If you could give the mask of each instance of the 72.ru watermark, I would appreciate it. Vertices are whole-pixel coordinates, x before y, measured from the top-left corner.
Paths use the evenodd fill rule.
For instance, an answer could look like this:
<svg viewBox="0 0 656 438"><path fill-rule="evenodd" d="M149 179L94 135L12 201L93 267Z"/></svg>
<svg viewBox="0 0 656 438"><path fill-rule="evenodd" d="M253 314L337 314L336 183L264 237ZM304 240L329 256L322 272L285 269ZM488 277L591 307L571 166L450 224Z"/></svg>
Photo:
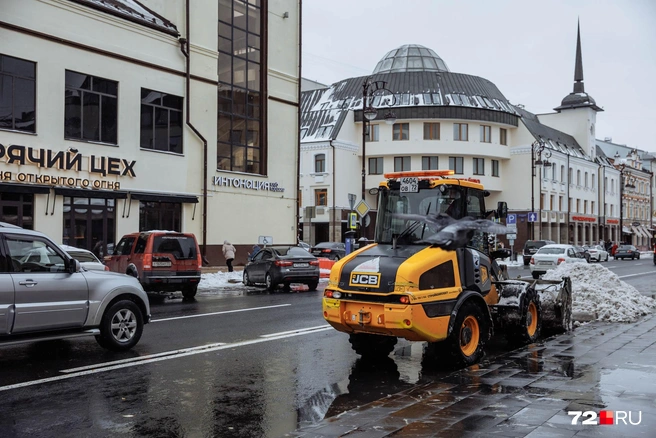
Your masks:
<svg viewBox="0 0 656 438"><path fill-rule="evenodd" d="M617 411L603 410L598 413L593 411L568 411L568 415L573 416L571 424L575 425L579 424L579 419L581 425L615 425L622 424L639 425L641 422L641 411L634 412L632 411Z"/></svg>

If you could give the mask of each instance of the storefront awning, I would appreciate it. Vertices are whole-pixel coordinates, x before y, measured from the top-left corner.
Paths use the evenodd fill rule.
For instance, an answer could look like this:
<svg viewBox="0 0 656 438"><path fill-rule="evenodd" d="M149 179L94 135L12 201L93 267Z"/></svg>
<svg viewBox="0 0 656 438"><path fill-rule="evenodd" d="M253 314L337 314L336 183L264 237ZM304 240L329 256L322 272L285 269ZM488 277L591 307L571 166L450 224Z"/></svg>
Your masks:
<svg viewBox="0 0 656 438"><path fill-rule="evenodd" d="M632 232L628 227L623 226L622 228L622 232L625 234L633 234L633 230Z"/></svg>
<svg viewBox="0 0 656 438"><path fill-rule="evenodd" d="M9 193L21 193L44 194L48 194L50 191L50 186L29 184L0 183L0 192Z"/></svg>
<svg viewBox="0 0 656 438"><path fill-rule="evenodd" d="M633 226L630 228L632 229L632 233L639 237L643 237L643 235L638 228L637 228Z"/></svg>
<svg viewBox="0 0 656 438"><path fill-rule="evenodd" d="M131 199L133 199L148 202L157 202L180 203L198 203L198 197L190 195L176 195L153 193L131 192Z"/></svg>
<svg viewBox="0 0 656 438"><path fill-rule="evenodd" d="M127 192L120 191L98 190L87 189L67 188L63 188L59 187L55 189L55 195L59 195L78 198L91 198L114 199L127 199Z"/></svg>
<svg viewBox="0 0 656 438"><path fill-rule="evenodd" d="M646 226L642 225L641 224L640 228L644 235L648 238L652 238L652 234Z"/></svg>

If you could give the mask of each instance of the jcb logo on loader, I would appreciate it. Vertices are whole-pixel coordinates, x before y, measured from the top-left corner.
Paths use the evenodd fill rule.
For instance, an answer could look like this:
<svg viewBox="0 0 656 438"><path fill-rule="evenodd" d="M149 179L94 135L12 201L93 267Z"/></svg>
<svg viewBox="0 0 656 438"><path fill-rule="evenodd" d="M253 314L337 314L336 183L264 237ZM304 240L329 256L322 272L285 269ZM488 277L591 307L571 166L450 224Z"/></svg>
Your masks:
<svg viewBox="0 0 656 438"><path fill-rule="evenodd" d="M350 276L350 280L349 285L353 286L378 287L380 280L380 273L352 273Z"/></svg>

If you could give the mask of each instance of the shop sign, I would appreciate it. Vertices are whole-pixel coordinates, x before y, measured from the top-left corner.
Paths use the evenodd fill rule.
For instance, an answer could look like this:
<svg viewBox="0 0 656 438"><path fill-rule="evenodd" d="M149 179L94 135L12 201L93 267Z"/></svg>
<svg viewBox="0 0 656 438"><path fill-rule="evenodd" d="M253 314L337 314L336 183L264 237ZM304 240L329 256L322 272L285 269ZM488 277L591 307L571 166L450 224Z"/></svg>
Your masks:
<svg viewBox="0 0 656 438"><path fill-rule="evenodd" d="M89 172L105 176L111 175L136 177L134 168L136 164L135 160L130 161L119 158L94 155L89 155L87 163L87 169L83 169L83 155L79 154L77 149L70 148L66 151L58 151L42 148L35 148L18 145L11 145L6 147L0 143L0 160L4 159L7 164L14 164L22 166L29 165L33 165L40 168L49 169L70 170L79 172L85 170Z"/></svg>
<svg viewBox="0 0 656 438"><path fill-rule="evenodd" d="M215 176L213 179L213 185L221 187L227 187L249 189L259 191L261 190L275 192L284 192L284 188L279 186L277 182L261 181L251 179L235 178L231 178L220 176Z"/></svg>
<svg viewBox="0 0 656 438"><path fill-rule="evenodd" d="M607 219L606 222L608 224L619 225L619 219Z"/></svg>
<svg viewBox="0 0 656 438"><path fill-rule="evenodd" d="M572 218L573 221L586 222L595 223L597 222L597 218L596 217L592 217L582 216L573 215Z"/></svg>
<svg viewBox="0 0 656 438"><path fill-rule="evenodd" d="M84 188L102 189L109 190L120 190L120 182L92 179L45 175L20 172L15 174L8 171L0 171L0 182L10 182L14 181L22 183L38 184L69 187L75 188L79 187Z"/></svg>

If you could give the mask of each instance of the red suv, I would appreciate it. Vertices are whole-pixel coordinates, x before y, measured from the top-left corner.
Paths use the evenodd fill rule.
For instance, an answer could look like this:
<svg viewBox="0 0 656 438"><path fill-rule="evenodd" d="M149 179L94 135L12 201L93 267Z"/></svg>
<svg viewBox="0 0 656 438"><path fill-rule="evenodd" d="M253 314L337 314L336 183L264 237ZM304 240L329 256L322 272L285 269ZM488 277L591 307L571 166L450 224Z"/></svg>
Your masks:
<svg viewBox="0 0 656 438"><path fill-rule="evenodd" d="M105 264L111 271L128 274L137 278L146 292L161 292L182 291L184 298L193 298L196 294L201 277L202 260L198 244L194 235L190 233L181 233L169 231L144 231L123 236L114 249L112 254L104 257Z"/></svg>

